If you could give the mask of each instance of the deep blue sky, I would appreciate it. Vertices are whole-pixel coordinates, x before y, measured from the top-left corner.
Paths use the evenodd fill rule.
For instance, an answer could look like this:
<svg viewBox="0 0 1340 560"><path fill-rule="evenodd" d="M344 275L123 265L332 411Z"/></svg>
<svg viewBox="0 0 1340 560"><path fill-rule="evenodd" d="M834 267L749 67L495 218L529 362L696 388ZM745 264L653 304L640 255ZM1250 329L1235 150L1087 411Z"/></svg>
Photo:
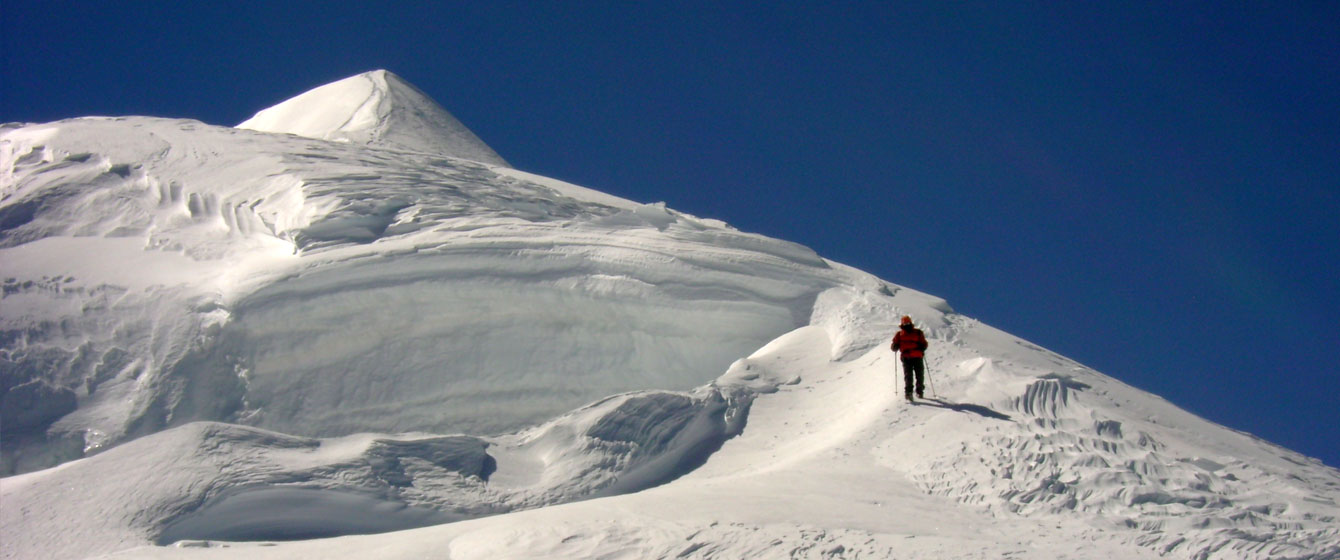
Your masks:
<svg viewBox="0 0 1340 560"><path fill-rule="evenodd" d="M676 209L811 246L824 256L949 300L958 311L1027 338L1221 423L1340 465L1337 359L1340 338L1340 3L938 2L898 7L861 3L809 8L685 2L488 2L409 9L410 1L359 7L333 3L118 3L6 2L0 9L0 121L46 121L75 116L134 114L185 117L228 126L310 87L380 67L396 72L434 97L515 166L645 202L664 201Z"/></svg>

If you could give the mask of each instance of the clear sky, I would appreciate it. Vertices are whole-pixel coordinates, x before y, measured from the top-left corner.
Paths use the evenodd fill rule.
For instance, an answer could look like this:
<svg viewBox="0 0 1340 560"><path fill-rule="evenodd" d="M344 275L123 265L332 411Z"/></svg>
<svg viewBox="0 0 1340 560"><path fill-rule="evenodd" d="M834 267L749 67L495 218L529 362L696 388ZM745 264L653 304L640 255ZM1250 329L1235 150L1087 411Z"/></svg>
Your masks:
<svg viewBox="0 0 1340 560"><path fill-rule="evenodd" d="M311 87L379 67L396 72L441 103L516 167L640 201L663 201L675 209L810 246L822 255L946 299L959 311L1050 348L1224 425L1253 433L1340 467L1340 367L1340 46L1340 2L1029 2L823 3L563 2L356 3L286 2L5 2L0 11L0 121L40 122L76 116L133 114L192 118L227 126Z"/></svg>

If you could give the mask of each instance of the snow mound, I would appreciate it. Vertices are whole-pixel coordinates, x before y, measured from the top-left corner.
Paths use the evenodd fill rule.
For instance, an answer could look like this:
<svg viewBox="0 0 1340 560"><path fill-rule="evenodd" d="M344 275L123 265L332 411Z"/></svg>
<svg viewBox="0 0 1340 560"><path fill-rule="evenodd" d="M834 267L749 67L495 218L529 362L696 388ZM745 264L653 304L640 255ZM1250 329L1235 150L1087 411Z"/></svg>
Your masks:
<svg viewBox="0 0 1340 560"><path fill-rule="evenodd" d="M402 150L416 151L470 160L505 167L508 163L454 117L420 90L400 77L385 70L375 70L340 80L308 91L260 112L237 126L243 129L277 133L288 133L306 137Z"/></svg>

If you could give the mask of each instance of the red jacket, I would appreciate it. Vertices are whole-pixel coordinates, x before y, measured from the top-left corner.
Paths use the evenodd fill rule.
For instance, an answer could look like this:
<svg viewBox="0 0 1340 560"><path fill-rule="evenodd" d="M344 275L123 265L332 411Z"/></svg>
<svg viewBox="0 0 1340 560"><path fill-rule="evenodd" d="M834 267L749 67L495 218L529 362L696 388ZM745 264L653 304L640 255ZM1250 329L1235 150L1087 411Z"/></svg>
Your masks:
<svg viewBox="0 0 1340 560"><path fill-rule="evenodd" d="M913 327L901 330L895 335L892 342L891 349L902 354L902 358L906 359L911 358L920 358L924 357L924 350L929 346L923 332L919 329Z"/></svg>

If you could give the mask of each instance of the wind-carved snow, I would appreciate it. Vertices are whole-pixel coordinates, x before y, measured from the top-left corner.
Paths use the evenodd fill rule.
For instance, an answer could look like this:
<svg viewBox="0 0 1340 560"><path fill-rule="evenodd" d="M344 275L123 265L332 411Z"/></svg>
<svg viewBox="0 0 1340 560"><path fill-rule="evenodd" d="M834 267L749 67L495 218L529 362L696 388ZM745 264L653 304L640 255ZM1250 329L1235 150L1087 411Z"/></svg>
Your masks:
<svg viewBox="0 0 1340 560"><path fill-rule="evenodd" d="M804 247L731 230L724 225L499 168L417 152L382 150L175 121L139 118L81 119L12 130L3 137L7 176L1 244L5 266L6 386L12 402L40 401L42 409L6 424L5 466L8 473L46 467L123 440L195 420L231 421L306 436L421 430L497 434L537 423L608 394L647 388L687 389L708 381L738 357L806 321L813 298L837 278L826 262Z"/></svg>
<svg viewBox="0 0 1340 560"><path fill-rule="evenodd" d="M81 557L90 553L89 541L112 547L151 541L169 544L182 540L281 540L382 532L480 517L599 496L633 492L670 481L702 464L725 440L739 433L743 425L727 419L740 416L748 401L728 401L718 389L703 389L694 393L642 392L610 397L539 426L513 434L495 437L362 434L328 439L303 438L234 425L197 422L141 438L93 457L49 470L5 479L3 515L7 531L20 527L9 517L25 510L42 510L42 516L26 519L22 536L7 532L5 557ZM93 479L117 465L127 467L118 478L92 489L72 481ZM158 464L158 469L140 469L141 464ZM71 539L71 524L82 534Z"/></svg>
<svg viewBox="0 0 1340 560"><path fill-rule="evenodd" d="M432 118L404 127L421 95L389 74L372 73L315 90L262 114L278 134L143 117L81 119L0 129L0 456L7 476L0 484L0 558L291 558L554 557L1340 558L1340 473L1318 462L1215 425L1074 362L954 312L945 301L822 259L808 248L508 168L425 138L442 131ZM930 398L906 405L889 337L903 314L911 314L930 337ZM393 536L315 537L397 531ZM257 544L228 542L253 539L301 541Z"/></svg>

